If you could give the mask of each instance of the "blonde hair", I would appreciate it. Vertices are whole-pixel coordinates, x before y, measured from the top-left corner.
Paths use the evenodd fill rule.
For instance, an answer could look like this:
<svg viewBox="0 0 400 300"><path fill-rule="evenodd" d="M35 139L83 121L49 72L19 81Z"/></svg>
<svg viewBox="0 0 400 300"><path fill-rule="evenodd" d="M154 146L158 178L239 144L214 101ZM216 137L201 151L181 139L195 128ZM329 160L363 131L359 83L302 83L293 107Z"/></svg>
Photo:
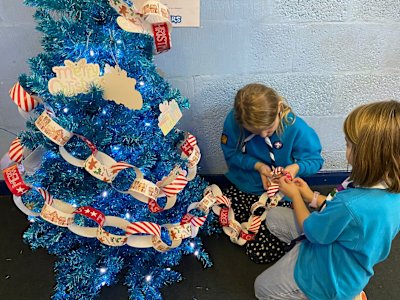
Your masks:
<svg viewBox="0 0 400 300"><path fill-rule="evenodd" d="M252 83L245 86L238 91L235 98L234 105L235 118L241 127L260 129L264 129L271 126L279 113L280 122L277 131L278 134L282 133L284 128L284 124L288 125L294 123L294 117L288 117L289 113L292 111L286 102L284 98L271 88L259 83Z"/></svg>
<svg viewBox="0 0 400 300"><path fill-rule="evenodd" d="M347 139L351 144L351 152L352 172L350 177L354 182L354 184L363 187L370 187L382 181L387 185L389 191L399 193L400 191L400 103L393 100L372 103L360 106L352 111L345 120L344 125L344 132Z"/></svg>

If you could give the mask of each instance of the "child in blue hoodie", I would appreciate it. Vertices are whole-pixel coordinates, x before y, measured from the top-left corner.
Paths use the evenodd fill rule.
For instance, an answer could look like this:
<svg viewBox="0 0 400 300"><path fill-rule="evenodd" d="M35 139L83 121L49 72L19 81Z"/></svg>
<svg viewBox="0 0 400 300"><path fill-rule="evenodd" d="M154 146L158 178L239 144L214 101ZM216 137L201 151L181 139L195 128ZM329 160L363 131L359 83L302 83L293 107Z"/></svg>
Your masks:
<svg viewBox="0 0 400 300"><path fill-rule="evenodd" d="M253 203L257 202L260 195L265 192L270 183L272 168L277 167L282 167L293 176L306 176L314 174L322 167L321 146L318 136L312 128L308 126L302 118L294 115L291 109L280 95L271 88L259 83L253 83L245 86L237 92L233 109L226 118L221 139L221 145L229 170L225 175L233 185L224 192L226 196L232 199L232 207L235 213L235 219L240 222L247 221L250 215L250 208ZM258 263L267 263L279 259L284 253L285 245L270 234L263 224L254 241L247 243L247 253L252 260Z"/></svg>
<svg viewBox="0 0 400 300"><path fill-rule="evenodd" d="M285 299L338 300L367 299L362 291L374 273L374 266L388 257L392 242L400 230L400 101L383 101L363 105L352 111L346 119L343 126L346 140L346 159L352 167L351 174L331 200L312 191L302 179L298 178L291 181L281 178L279 183L281 191L293 200L293 210L279 207L271 210L267 218L267 227L280 239L287 242L302 240L281 259L257 278L255 284L255 294L258 299ZM309 212L308 206L315 207L317 211Z"/></svg>

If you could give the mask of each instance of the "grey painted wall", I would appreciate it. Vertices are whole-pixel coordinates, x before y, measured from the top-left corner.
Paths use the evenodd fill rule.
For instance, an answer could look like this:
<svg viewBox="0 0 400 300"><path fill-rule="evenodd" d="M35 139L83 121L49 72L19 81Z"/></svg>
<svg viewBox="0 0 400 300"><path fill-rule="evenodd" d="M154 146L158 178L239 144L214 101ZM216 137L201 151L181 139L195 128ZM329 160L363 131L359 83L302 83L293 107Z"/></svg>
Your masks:
<svg viewBox="0 0 400 300"><path fill-rule="evenodd" d="M30 70L26 60L35 55L41 51L40 44L40 33L35 30L36 23L33 20L32 16L34 10L23 5L21 0L0 0L0 158L7 152L11 142L16 137L6 132L2 129L17 133L24 128L24 121L18 112L17 107L11 100L8 91L18 79L19 74ZM3 178L1 171L0 178Z"/></svg>
<svg viewBox="0 0 400 300"><path fill-rule="evenodd" d="M200 172L204 174L222 174L226 168L219 145L220 134L226 113L230 110L236 90L246 84L255 81L262 82L276 89L286 98L297 114L303 117L318 133L324 146L325 170L345 170L344 139L341 127L345 116L353 107L366 102L391 98L400 100L400 0L307 0L201 0L201 28L175 28L172 33L173 49L156 57L156 62L168 81L190 99L192 109L184 111L184 117L178 126L197 135L203 155ZM0 84L0 126L16 133L25 126L13 103L9 102L8 90L15 82L19 73L27 71L26 59L40 52L40 36L31 17L33 11L21 4L22 0L0 0L0 47L1 51ZM0 154L5 153L13 137L0 129Z"/></svg>

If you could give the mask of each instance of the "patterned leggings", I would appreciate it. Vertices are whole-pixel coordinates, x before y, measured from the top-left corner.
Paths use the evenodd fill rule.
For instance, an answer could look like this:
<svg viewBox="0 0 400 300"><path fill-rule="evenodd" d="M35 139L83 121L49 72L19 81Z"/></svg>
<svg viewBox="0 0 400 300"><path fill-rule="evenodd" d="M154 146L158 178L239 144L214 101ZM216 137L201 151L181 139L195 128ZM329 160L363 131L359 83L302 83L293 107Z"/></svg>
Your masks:
<svg viewBox="0 0 400 300"><path fill-rule="evenodd" d="M262 264L275 262L283 256L287 252L285 249L288 245L270 233L263 221L254 240L246 243L246 253L251 260L256 263ZM232 207L234 211L236 220L240 223L247 221L250 216L250 209L252 204L258 201L259 196L242 192L234 186L230 186L222 192L224 195L231 199ZM290 207L291 203L287 201L279 202L278 206Z"/></svg>

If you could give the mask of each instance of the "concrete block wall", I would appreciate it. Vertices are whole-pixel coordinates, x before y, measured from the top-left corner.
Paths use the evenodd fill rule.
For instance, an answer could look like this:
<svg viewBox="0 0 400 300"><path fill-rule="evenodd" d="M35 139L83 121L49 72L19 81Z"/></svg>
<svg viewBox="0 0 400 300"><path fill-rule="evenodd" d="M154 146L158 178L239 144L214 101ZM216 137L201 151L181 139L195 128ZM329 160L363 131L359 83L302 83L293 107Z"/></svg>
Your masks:
<svg viewBox="0 0 400 300"><path fill-rule="evenodd" d="M170 52L156 56L156 62L169 81L192 101L189 113L185 112L180 127L197 135L203 155L200 172L206 174L223 174L226 169L219 142L224 119L233 104L233 99L237 89L250 82L262 82L274 88L284 96L297 114L303 117L318 133L322 142L325 161L324 170L335 171L348 169L344 150L345 146L342 124L346 115L357 105L375 100L400 99L400 0L381 0L375 1L355 0L201 0L201 28L180 28L173 31L173 48Z"/></svg>
<svg viewBox="0 0 400 300"><path fill-rule="evenodd" d="M173 87L179 88L191 103L191 108L183 112L184 116L178 127L189 131L197 136L203 155L200 166L202 174L223 174L226 169L219 143L224 118L232 106L235 93L241 87L250 82L262 82L276 89L286 98L297 114L303 117L318 133L323 144L325 163L324 170L341 170L346 169L342 123L346 115L353 107L366 102L391 98L400 100L400 0L394 0L227 0L201 0L201 28L175 28L172 33L173 49L156 57L155 61ZM40 35L35 29L35 23L31 17L33 9L23 6L22 0L0 0L0 49L1 53L0 76L0 127L15 133L24 128L24 123L8 96L8 91L17 79L19 74L28 70L26 60L40 52ZM13 136L0 129L0 155L4 154Z"/></svg>

